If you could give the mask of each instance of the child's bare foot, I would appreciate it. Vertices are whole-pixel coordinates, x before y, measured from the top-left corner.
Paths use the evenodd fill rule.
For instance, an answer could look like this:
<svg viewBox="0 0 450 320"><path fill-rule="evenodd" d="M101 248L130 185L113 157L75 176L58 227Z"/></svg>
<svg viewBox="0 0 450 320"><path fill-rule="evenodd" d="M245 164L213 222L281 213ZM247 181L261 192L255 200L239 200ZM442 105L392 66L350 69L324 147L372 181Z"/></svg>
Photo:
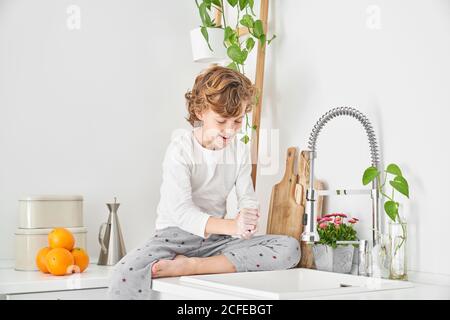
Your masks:
<svg viewBox="0 0 450 320"><path fill-rule="evenodd" d="M170 277L186 275L190 275L194 273L195 267L195 258L189 258L185 256L181 255L177 255L173 260L160 260L152 265L152 278L166 277Z"/></svg>

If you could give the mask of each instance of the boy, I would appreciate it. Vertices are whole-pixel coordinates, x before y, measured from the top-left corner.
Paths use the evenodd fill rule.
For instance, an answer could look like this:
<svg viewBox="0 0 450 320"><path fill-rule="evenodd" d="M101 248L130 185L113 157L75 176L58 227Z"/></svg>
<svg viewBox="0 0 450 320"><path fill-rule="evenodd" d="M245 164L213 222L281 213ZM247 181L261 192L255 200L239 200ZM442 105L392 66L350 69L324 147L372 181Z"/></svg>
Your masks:
<svg viewBox="0 0 450 320"><path fill-rule="evenodd" d="M249 147L237 139L236 133L240 131L245 113L252 111L255 89L250 80L240 73L225 67L213 66L198 75L192 89L186 95L189 123L195 128L174 138L167 149L163 164L163 180L160 191L161 197L157 210L156 229L155 234L141 246L128 254L116 265L109 289L109 296L114 299L149 299L151 295L151 278L188 275L288 269L297 265L300 259L300 248L298 240L284 235L271 235L253 236L256 231L260 215L258 202L252 185ZM235 218L226 218L226 199L234 186L236 190L239 211Z"/></svg>

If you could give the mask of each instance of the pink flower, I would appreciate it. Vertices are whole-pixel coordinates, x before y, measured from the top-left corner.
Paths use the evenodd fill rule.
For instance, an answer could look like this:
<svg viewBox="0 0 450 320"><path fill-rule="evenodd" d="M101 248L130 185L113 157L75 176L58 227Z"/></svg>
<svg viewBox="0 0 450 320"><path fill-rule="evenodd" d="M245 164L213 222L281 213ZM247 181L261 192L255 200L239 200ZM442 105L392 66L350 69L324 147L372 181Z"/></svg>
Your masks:
<svg viewBox="0 0 450 320"><path fill-rule="evenodd" d="M335 218L336 223L337 222L341 222L341 216L340 218L339 216Z"/></svg>
<svg viewBox="0 0 450 320"><path fill-rule="evenodd" d="M356 218L351 218L348 222L352 224L354 224L358 222L360 220Z"/></svg>
<svg viewBox="0 0 450 320"><path fill-rule="evenodd" d="M334 217L337 215L334 213L330 213L332 214L328 214L324 215L324 218L330 217Z"/></svg>
<svg viewBox="0 0 450 320"><path fill-rule="evenodd" d="M343 213L336 213L335 215L339 217L346 218L347 218L347 215Z"/></svg>
<svg viewBox="0 0 450 320"><path fill-rule="evenodd" d="M342 221L339 219L340 220L336 219L337 220L333 223L336 225L338 225L342 224Z"/></svg>
<svg viewBox="0 0 450 320"><path fill-rule="evenodd" d="M322 223L318 226L322 229L324 229L328 226L327 225L326 223Z"/></svg>
<svg viewBox="0 0 450 320"><path fill-rule="evenodd" d="M327 218L323 218L319 220L319 223L325 222L329 222L333 220L332 218L326 217Z"/></svg>

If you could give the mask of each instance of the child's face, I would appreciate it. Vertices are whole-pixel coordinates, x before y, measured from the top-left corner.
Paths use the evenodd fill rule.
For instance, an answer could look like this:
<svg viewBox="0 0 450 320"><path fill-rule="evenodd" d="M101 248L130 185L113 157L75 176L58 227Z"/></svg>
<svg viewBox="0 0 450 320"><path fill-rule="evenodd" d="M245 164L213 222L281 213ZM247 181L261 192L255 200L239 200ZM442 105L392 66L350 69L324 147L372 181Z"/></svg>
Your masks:
<svg viewBox="0 0 450 320"><path fill-rule="evenodd" d="M208 109L204 111L202 115L198 118L203 121L203 125L202 129L204 138L208 144L212 144L220 148L224 148L241 129L245 115L244 111L240 116L229 118L225 118L213 111Z"/></svg>

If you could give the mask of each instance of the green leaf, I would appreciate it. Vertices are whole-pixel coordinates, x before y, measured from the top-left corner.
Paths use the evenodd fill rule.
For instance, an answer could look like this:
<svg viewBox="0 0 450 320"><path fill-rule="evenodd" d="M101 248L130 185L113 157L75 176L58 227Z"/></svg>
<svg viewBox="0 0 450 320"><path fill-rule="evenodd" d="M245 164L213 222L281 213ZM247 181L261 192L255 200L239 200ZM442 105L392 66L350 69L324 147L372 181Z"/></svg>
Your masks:
<svg viewBox="0 0 450 320"><path fill-rule="evenodd" d="M235 7L238 2L238 0L227 0L228 3L233 7Z"/></svg>
<svg viewBox="0 0 450 320"><path fill-rule="evenodd" d="M208 12L207 3L203 2L199 5L199 12L203 27L211 27L213 24Z"/></svg>
<svg viewBox="0 0 450 320"><path fill-rule="evenodd" d="M258 129L257 128L257 125L253 125L252 128L254 130Z"/></svg>
<svg viewBox="0 0 450 320"><path fill-rule="evenodd" d="M205 22L205 15L207 15L207 11L206 4L202 2L199 6L198 8L200 17L203 25L204 27L206 23Z"/></svg>
<svg viewBox="0 0 450 320"><path fill-rule="evenodd" d="M206 14L205 19L206 27L210 27L214 26L214 25L209 15L210 14Z"/></svg>
<svg viewBox="0 0 450 320"><path fill-rule="evenodd" d="M213 51L213 50L210 45L209 42L209 36L207 30L207 28L205 27L201 27L201 32L207 43L210 50Z"/></svg>
<svg viewBox="0 0 450 320"><path fill-rule="evenodd" d="M362 180L363 185L366 185L373 181L379 174L379 172L377 168L372 166L368 168L364 171L364 172Z"/></svg>
<svg viewBox="0 0 450 320"><path fill-rule="evenodd" d="M389 164L386 169L386 172L390 173L397 176L402 176L402 173L399 167L395 164Z"/></svg>
<svg viewBox="0 0 450 320"><path fill-rule="evenodd" d="M242 25L249 28L253 28L254 24L254 20L252 16L248 14L245 14L240 21L241 25Z"/></svg>
<svg viewBox="0 0 450 320"><path fill-rule="evenodd" d="M232 45L237 45L238 43L238 36L235 30L228 26L225 28L224 35L224 41L226 45L226 47L228 47Z"/></svg>
<svg viewBox="0 0 450 320"><path fill-rule="evenodd" d="M240 64L244 64L248 56L248 50L245 49L241 51L242 55L242 63Z"/></svg>
<svg viewBox="0 0 450 320"><path fill-rule="evenodd" d="M218 7L221 8L221 1L219 0L211 0L212 3Z"/></svg>
<svg viewBox="0 0 450 320"><path fill-rule="evenodd" d="M248 135L244 135L246 136L243 136L240 140L246 144L248 143L250 139L249 139Z"/></svg>
<svg viewBox="0 0 450 320"><path fill-rule="evenodd" d="M232 60L236 62L240 60L241 60L241 52L240 48L236 45L231 45L227 50L227 54Z"/></svg>
<svg viewBox="0 0 450 320"><path fill-rule="evenodd" d="M265 44L266 40L266 36L264 34L259 38L260 42L262 48Z"/></svg>
<svg viewBox="0 0 450 320"><path fill-rule="evenodd" d="M244 64L248 54L247 50L241 50L236 44L232 45L227 49L227 53L230 58L235 62L239 64Z"/></svg>
<svg viewBox="0 0 450 320"><path fill-rule="evenodd" d="M253 16L256 16L255 12L253 10L254 4L254 0L248 0L249 5L251 12Z"/></svg>
<svg viewBox="0 0 450 320"><path fill-rule="evenodd" d="M409 188L408 183L405 178L404 178L401 176L396 176L393 181L391 181L389 182L391 186L402 194L409 198Z"/></svg>
<svg viewBox="0 0 450 320"><path fill-rule="evenodd" d="M203 1L208 9L209 11L211 8L211 0L203 0Z"/></svg>
<svg viewBox="0 0 450 320"><path fill-rule="evenodd" d="M246 49L249 51L251 51L253 48L255 44L255 42L252 37L249 37L246 41Z"/></svg>
<svg viewBox="0 0 450 320"><path fill-rule="evenodd" d="M239 0L239 7L241 11L247 6L248 2L248 0Z"/></svg>
<svg viewBox="0 0 450 320"><path fill-rule="evenodd" d="M233 62L229 64L228 63L227 68L233 69L231 70L239 71L237 64L234 62Z"/></svg>
<svg viewBox="0 0 450 320"><path fill-rule="evenodd" d="M268 40L268 45L270 45L270 44L276 37L276 35L273 35L271 39Z"/></svg>
<svg viewBox="0 0 450 320"><path fill-rule="evenodd" d="M398 203L397 203L393 201L386 201L384 205L385 212L386 212L390 219L394 221L395 222L397 214L398 214Z"/></svg>
<svg viewBox="0 0 450 320"><path fill-rule="evenodd" d="M261 38L264 34L264 30L262 21L258 19L254 23L254 31L255 37L261 40Z"/></svg>

